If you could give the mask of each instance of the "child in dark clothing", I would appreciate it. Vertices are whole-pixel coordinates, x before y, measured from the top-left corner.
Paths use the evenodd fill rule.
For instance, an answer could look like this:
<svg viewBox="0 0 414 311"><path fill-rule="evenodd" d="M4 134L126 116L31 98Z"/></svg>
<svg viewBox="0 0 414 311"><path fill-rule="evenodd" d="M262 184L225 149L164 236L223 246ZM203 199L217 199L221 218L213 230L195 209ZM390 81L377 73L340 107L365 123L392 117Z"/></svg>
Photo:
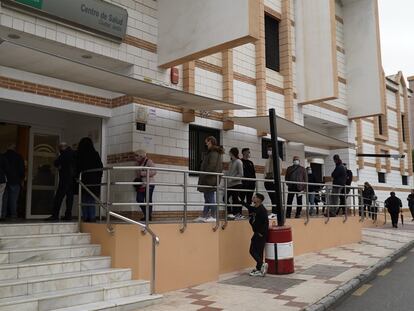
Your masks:
<svg viewBox="0 0 414 311"><path fill-rule="evenodd" d="M262 203L264 201L264 197L261 193L256 193L252 200L253 202L253 206L251 206L244 204L249 211L249 222L252 227L254 233L251 239L250 252L251 255L257 263L255 268L250 273L251 276L265 276L267 272L268 267L268 263L263 263L263 255L267 237L268 231L268 213L266 209Z"/></svg>

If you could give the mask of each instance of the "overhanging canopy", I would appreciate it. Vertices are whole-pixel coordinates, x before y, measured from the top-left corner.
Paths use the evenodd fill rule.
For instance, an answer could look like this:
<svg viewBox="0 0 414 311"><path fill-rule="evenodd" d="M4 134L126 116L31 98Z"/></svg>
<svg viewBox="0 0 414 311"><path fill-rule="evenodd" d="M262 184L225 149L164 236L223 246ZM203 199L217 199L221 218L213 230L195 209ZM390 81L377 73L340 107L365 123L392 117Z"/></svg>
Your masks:
<svg viewBox="0 0 414 311"><path fill-rule="evenodd" d="M277 116L277 124L278 136L288 141L302 143L308 146L320 148L339 149L354 147L354 145L344 141L319 133L316 131ZM230 119L236 124L256 129L260 132L270 133L270 124L268 116L258 116L256 117L234 117Z"/></svg>
<svg viewBox="0 0 414 311"><path fill-rule="evenodd" d="M249 107L193 94L167 87L147 82L97 67L86 64L69 58L56 55L43 50L20 43L6 39L0 38L0 66L8 67L54 78L114 92L172 105L184 108L204 111L250 109Z"/></svg>

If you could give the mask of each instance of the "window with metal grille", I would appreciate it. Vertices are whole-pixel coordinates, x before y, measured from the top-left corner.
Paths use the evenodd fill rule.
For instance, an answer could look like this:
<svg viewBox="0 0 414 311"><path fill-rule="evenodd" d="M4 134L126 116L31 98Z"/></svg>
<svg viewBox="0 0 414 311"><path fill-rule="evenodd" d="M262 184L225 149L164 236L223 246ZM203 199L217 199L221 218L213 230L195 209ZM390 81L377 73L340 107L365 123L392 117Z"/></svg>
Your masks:
<svg viewBox="0 0 414 311"><path fill-rule="evenodd" d="M378 182L381 183L386 183L386 174L382 172L378 172Z"/></svg>
<svg viewBox="0 0 414 311"><path fill-rule="evenodd" d="M217 140L217 144L220 145L220 130L199 126L194 125L190 125L189 128L189 169L192 170L199 171L201 163L207 151L207 147L205 144L205 139L210 136L214 136Z"/></svg>
<svg viewBox="0 0 414 311"><path fill-rule="evenodd" d="M408 176L402 175L402 185L408 185Z"/></svg>
<svg viewBox="0 0 414 311"><path fill-rule="evenodd" d="M279 37L279 21L271 16L266 14L265 17L265 45L266 63L266 67L279 72L280 70L280 60Z"/></svg>

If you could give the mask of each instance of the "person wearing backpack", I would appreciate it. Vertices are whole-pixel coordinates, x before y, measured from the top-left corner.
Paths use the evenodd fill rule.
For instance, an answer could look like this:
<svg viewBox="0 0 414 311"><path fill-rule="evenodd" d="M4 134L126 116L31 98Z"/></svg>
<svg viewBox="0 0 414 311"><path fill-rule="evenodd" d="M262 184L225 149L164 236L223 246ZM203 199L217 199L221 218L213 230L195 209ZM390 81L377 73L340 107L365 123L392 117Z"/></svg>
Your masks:
<svg viewBox="0 0 414 311"><path fill-rule="evenodd" d="M146 183L149 183L149 195L148 202L153 203L153 193L155 188L154 181L154 176L158 173L154 170L149 170L148 176L150 177L147 181L147 170L143 169L136 170L136 177L135 182L142 182L142 185L138 185L136 189L137 191L136 199L137 203L147 203L146 192ZM143 167L154 167L153 161L147 157L146 151L141 149L135 152L136 165ZM142 204L144 205L140 205L141 210L143 214L141 221L146 221L146 204ZM152 217L153 207L151 203L149 207L149 221L152 221Z"/></svg>

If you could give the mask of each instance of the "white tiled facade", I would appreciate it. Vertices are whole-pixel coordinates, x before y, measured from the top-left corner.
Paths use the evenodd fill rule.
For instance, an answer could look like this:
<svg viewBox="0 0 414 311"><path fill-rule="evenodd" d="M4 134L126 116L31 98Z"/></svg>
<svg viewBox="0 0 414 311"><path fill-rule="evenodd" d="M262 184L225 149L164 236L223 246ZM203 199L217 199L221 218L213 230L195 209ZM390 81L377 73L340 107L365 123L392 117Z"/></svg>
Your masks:
<svg viewBox="0 0 414 311"><path fill-rule="evenodd" d="M95 108L71 101L69 111L87 113L103 120L102 154L110 156L132 152L138 149L146 149L148 153L162 157L189 158L189 124L182 121L182 114L174 109L165 109L156 105L152 106L131 103L112 108ZM123 73L136 78L183 90L183 67L178 65L180 79L177 85L170 83L170 70L157 67L157 52L124 43L116 43L82 31L6 8L0 6L0 26L32 35L34 39L62 44L80 54L89 53L128 65L128 71ZM337 20L336 25L338 75L344 82L339 81L339 99L325 101L327 106L312 104L302 106L294 99L294 121L336 138L356 144L356 121L347 118L346 50L342 23ZM324 161L324 176L329 177L333 168L332 155L339 154L358 178L355 183L360 185L367 181L381 188L377 192L380 199L384 199L391 189L396 189L397 195L405 199L408 189L413 186L412 173L407 171L409 186L403 186L401 180L400 165L399 160L391 160L392 171L386 174L387 184L377 184L376 158L364 158L364 168L358 167L355 149L325 150L288 144L285 151L287 164L291 163L291 157L296 154L303 159L319 159ZM155 45L158 39L157 0L106 0L127 9L128 13L127 35ZM0 66L0 76L26 81L105 98L114 99L123 95ZM261 155L261 139L256 130L235 125L233 130L221 131L221 143L227 151L232 147L250 147L252 154L252 160L256 165L264 167L265 161ZM196 65L194 76L195 94L223 100L223 74ZM256 53L255 44L250 43L233 48L233 71L249 79L256 79ZM255 116L257 106L257 90L255 84L233 79L233 101L253 109L233 112L235 116ZM32 95L28 98L24 92L15 91L4 99L30 104L41 109L51 109L67 102L49 97L42 108L36 102L46 96ZM276 92L271 87L265 93L267 108L275 108L279 116L286 117L284 92ZM182 201L182 188L156 187L154 202ZM363 153L376 153L376 147L367 141L375 142L374 124L362 118ZM388 127L399 128L397 112L388 108L396 108L395 94L387 89L386 94ZM132 187L119 187L114 190L112 201L132 202L134 198ZM269 85L284 90L284 75L266 68L266 81ZM223 122L210 117L197 116L192 124L218 129L223 129ZM135 125L136 115L141 108L149 114L145 132L136 130ZM398 131L388 128L389 135L384 144L393 148L390 152L395 153L399 146ZM161 173L156 176L157 182L182 183L182 175ZM218 67L223 67L222 53L217 53L200 59L205 63ZM265 0L264 5L282 15L283 0ZM291 0L291 9L290 13L293 47L292 55L295 56L295 33L293 4ZM194 187L188 195L191 202L202 202L201 196ZM178 210L182 207L161 205L155 207L155 211ZM292 59L293 73L293 91L297 93L295 61ZM133 173L116 173L126 181L132 181ZM171 163L156 166L181 169L189 168ZM341 5L336 5L336 16L342 17ZM401 98L401 113L406 109ZM403 166L408 170L408 156ZM402 149L407 152L409 146L405 144ZM131 164L131 162L121 162L116 165ZM191 183L196 184L196 178L190 178ZM403 94L403 89L399 86L399 94ZM190 209L201 209L193 205ZM123 210L134 210L132 206ZM225 161L230 160L226 154ZM0 92L7 92L1 88Z"/></svg>

